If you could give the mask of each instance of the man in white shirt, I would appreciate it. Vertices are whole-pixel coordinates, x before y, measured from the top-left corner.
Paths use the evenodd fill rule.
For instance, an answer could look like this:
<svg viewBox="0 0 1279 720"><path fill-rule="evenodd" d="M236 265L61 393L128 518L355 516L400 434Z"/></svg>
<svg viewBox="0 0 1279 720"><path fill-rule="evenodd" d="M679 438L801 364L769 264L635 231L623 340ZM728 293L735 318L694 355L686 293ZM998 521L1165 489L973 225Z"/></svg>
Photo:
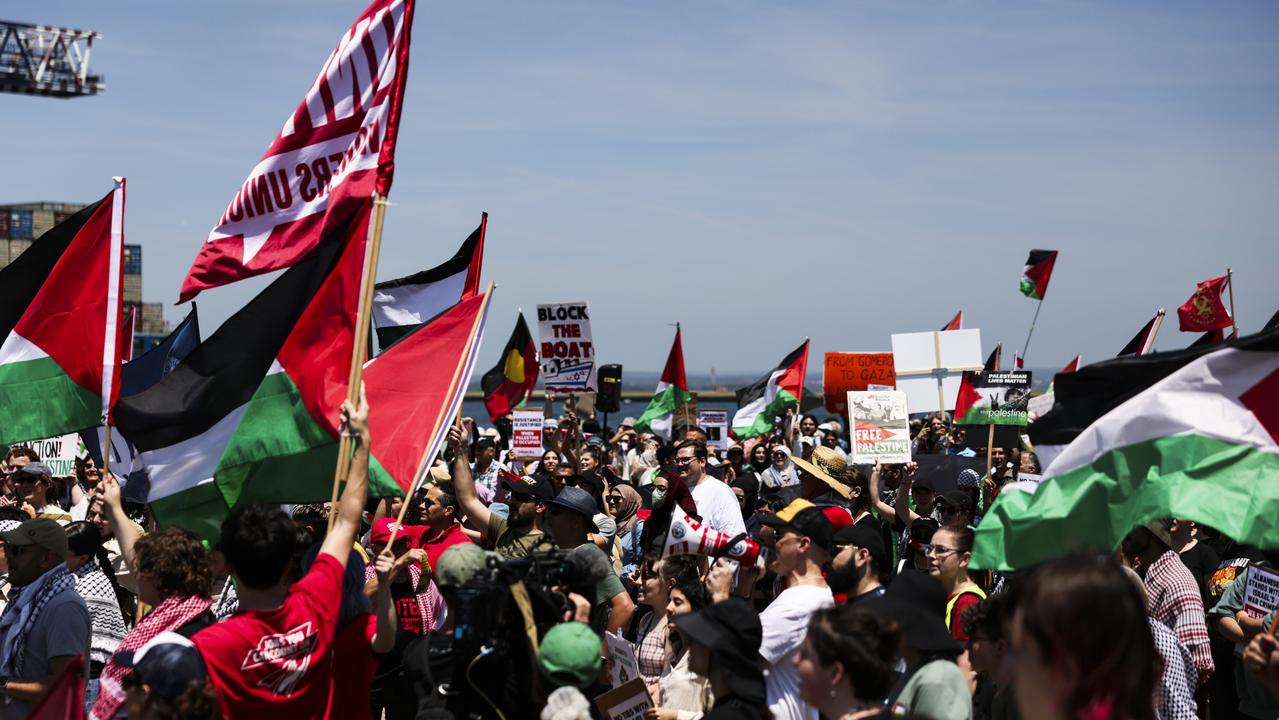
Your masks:
<svg viewBox="0 0 1279 720"><path fill-rule="evenodd" d="M766 701L775 720L818 720L818 711L800 698L800 680L794 659L806 636L809 619L816 610L834 605L832 592L822 574L822 567L830 559L834 534L833 527L822 511L807 500L797 498L780 511L763 516L760 522L772 531L770 567L783 581L785 588L760 615L763 633L760 653L770 665L766 681ZM764 539L770 543L766 530Z"/></svg>
<svg viewBox="0 0 1279 720"><path fill-rule="evenodd" d="M706 473L707 447L704 442L697 440L685 440L678 445L674 461L677 469L689 489L703 523L710 528L733 535L745 533L745 522L735 494L725 483Z"/></svg>

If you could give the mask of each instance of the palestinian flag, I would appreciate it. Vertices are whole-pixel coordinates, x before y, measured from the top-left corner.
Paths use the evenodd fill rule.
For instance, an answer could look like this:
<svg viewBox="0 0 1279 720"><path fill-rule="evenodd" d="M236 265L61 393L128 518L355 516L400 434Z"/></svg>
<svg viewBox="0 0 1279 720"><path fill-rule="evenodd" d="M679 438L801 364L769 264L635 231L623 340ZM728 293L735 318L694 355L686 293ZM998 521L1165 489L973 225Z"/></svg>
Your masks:
<svg viewBox="0 0 1279 720"><path fill-rule="evenodd" d="M1081 365L1082 361L1082 354L1077 354L1067 365L1060 370L1058 374L1068 374L1075 373Z"/></svg>
<svg viewBox="0 0 1279 720"><path fill-rule="evenodd" d="M379 283L375 286L372 318L380 348L384 350L397 340L464 299L479 293L487 218L487 213L482 213L481 223L468 237L452 258L433 268L405 277Z"/></svg>
<svg viewBox="0 0 1279 720"><path fill-rule="evenodd" d="M496 422L499 418L509 413L518 405L526 400L534 389L540 368L537 356L537 349L521 311L517 318L517 323L496 365L482 376L481 385L484 395L484 403L492 421Z"/></svg>
<svg viewBox="0 0 1279 720"><path fill-rule="evenodd" d="M1279 523L1273 508L1279 507L1279 483L1270 481L1279 474L1279 331L1270 331L1214 346L1148 356L1116 358L1057 378L1056 406L1029 429L1034 444L1066 446L1047 467L1035 493L1002 493L978 528L971 566L1004 570L1023 568L1081 548L1109 552L1137 525L1156 518L1179 517L1205 524L1240 542L1266 549L1279 548Z"/></svg>
<svg viewBox="0 0 1279 720"><path fill-rule="evenodd" d="M980 379L1000 370L1002 354L1002 342L992 350L980 372L964 371L961 376L961 382L957 396L954 417L954 424L985 424L977 419L977 412L981 412L982 417L988 417L989 399L982 396L976 389Z"/></svg>
<svg viewBox="0 0 1279 720"><path fill-rule="evenodd" d="M483 335L492 288L464 300L408 335L368 364L364 371L364 381L370 409L371 463L376 470L384 471L394 483L395 491L378 490L385 495L407 493L422 483L460 409L467 387L471 380ZM326 480L331 481L333 469L330 465ZM371 487L370 497L376 495Z"/></svg>
<svg viewBox="0 0 1279 720"><path fill-rule="evenodd" d="M1279 311L1277 311L1266 324L1263 329L1263 331L1267 331L1279 328Z"/></svg>
<svg viewBox="0 0 1279 720"><path fill-rule="evenodd" d="M346 199L388 194L393 179L395 150L408 69L410 37L415 0L372 0L351 26L345 30L312 84L231 199L205 240L182 285L179 302L190 300L203 290L290 266L302 259L325 238L325 227L340 223L344 213L338 208ZM252 46L248 36L228 39L241 53L253 53L265 64L271 53L279 53L278 42Z"/></svg>
<svg viewBox="0 0 1279 720"><path fill-rule="evenodd" d="M1221 297L1230 281L1230 275L1204 281L1198 284L1196 291L1178 310L1179 324L1180 330L1184 332L1202 332L1231 326L1233 321Z"/></svg>
<svg viewBox="0 0 1279 720"><path fill-rule="evenodd" d="M1193 348L1206 347L1222 343L1225 339L1225 335L1223 329L1215 329L1207 332L1202 335L1188 347Z"/></svg>
<svg viewBox="0 0 1279 720"><path fill-rule="evenodd" d="M1146 355L1151 350L1165 311L1161 308L1156 314L1124 347L1116 357L1121 357L1130 355L1141 356Z"/></svg>
<svg viewBox="0 0 1279 720"><path fill-rule="evenodd" d="M1058 253L1054 250L1043 250L1035 249L1030 252L1020 283L1020 290L1027 297L1040 300L1044 298Z"/></svg>
<svg viewBox="0 0 1279 720"><path fill-rule="evenodd" d="M802 396L808 358L809 342L806 338L804 343L792 352L774 369L749 386L737 390L736 397L739 407L732 420L732 432L740 441L769 433L774 428L774 419L792 407L798 410Z"/></svg>
<svg viewBox="0 0 1279 720"><path fill-rule="evenodd" d="M662 374L653 398L641 416L636 422L636 431L641 432L650 432L666 440L671 440L672 420L674 411L692 399L688 390L682 350L681 330L677 325L677 331Z"/></svg>
<svg viewBox="0 0 1279 720"><path fill-rule="evenodd" d="M946 325L941 328L941 331L946 331L961 330L963 321L963 310L961 309Z"/></svg>
<svg viewBox="0 0 1279 720"><path fill-rule="evenodd" d="M0 445L56 436L100 425L108 417L119 392L121 351L119 323L122 315L124 179L117 179L115 189L101 200L85 208L42 235L12 263L0 271L0 406L5 412L0 424Z"/></svg>
<svg viewBox="0 0 1279 720"><path fill-rule="evenodd" d="M325 242L279 277L196 348L174 370L144 392L122 399L117 406L117 424L137 449L149 478L148 498L160 523L185 526L207 538L216 537L222 518L238 501L298 502L329 499L336 458L337 407L346 394L354 331L354 310L359 291L370 204L367 198L330 231L351 240ZM372 496L388 489L375 473L370 479Z"/></svg>

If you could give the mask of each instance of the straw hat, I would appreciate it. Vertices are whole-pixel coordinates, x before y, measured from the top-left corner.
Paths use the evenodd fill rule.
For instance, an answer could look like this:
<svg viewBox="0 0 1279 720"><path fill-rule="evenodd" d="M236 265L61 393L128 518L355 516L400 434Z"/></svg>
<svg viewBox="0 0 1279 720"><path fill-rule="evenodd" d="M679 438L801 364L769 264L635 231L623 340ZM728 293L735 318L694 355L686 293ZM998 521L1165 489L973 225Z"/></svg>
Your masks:
<svg viewBox="0 0 1279 720"><path fill-rule="evenodd" d="M809 474L819 479L840 495L847 499L851 497L851 492L848 486L832 477L821 465L806 461L799 457L793 456L792 461L795 465ZM813 460L818 460L816 448L812 456ZM845 462L844 467L847 467Z"/></svg>

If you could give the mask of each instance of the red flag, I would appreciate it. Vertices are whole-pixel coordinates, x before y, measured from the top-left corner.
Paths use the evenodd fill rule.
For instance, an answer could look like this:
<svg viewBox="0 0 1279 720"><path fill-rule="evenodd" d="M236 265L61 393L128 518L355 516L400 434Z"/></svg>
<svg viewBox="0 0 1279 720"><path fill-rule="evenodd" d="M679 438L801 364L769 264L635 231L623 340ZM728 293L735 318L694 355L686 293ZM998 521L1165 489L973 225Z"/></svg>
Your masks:
<svg viewBox="0 0 1279 720"><path fill-rule="evenodd" d="M85 685L83 656L72 656L67 665L54 680L47 693L27 716L28 720L85 720Z"/></svg>
<svg viewBox="0 0 1279 720"><path fill-rule="evenodd" d="M963 311L961 308L956 314L940 331L945 331L962 330Z"/></svg>
<svg viewBox="0 0 1279 720"><path fill-rule="evenodd" d="M1069 374L1077 371L1081 364L1082 355L1076 355L1067 365L1060 370L1058 374Z"/></svg>
<svg viewBox="0 0 1279 720"><path fill-rule="evenodd" d="M1195 292L1188 301L1178 308L1179 324L1180 330L1184 332L1203 332L1232 326L1232 320L1222 300L1221 296L1228 282L1228 275L1200 282Z"/></svg>
<svg viewBox="0 0 1279 720"><path fill-rule="evenodd" d="M374 0L342 37L303 99L236 193L208 236L183 283L179 302L190 300L201 291L294 264L319 243L329 212L347 197L366 199L374 192L385 195L390 188L394 166L393 157L405 85L414 0Z"/></svg>

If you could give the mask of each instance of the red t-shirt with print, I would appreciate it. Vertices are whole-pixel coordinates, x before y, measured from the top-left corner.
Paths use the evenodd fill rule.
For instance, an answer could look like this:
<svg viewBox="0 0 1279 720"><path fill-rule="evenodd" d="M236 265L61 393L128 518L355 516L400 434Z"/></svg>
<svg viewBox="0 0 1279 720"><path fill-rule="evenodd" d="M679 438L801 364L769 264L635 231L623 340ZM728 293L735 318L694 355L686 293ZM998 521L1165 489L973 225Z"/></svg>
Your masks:
<svg viewBox="0 0 1279 720"><path fill-rule="evenodd" d="M307 574L291 587L281 607L269 611L245 610L194 635L192 640L204 659L211 681L224 706L224 716L237 718L261 718L298 720L325 717L330 695L332 672L332 652L344 573L341 563L330 554L321 553Z"/></svg>

